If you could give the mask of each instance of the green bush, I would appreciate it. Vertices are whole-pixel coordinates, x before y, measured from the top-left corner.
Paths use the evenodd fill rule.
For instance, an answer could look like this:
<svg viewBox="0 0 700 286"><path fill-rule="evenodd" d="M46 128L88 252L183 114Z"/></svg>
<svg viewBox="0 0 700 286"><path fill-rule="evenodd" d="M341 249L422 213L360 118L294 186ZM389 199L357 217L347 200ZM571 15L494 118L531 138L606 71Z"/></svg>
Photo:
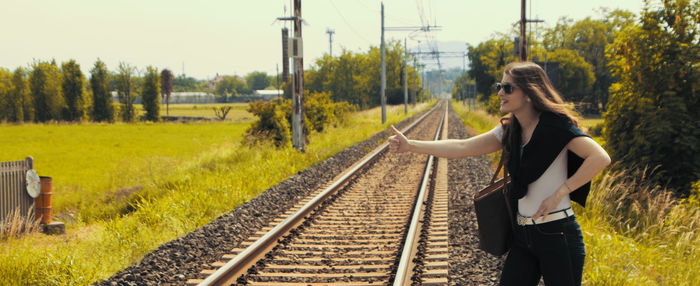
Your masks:
<svg viewBox="0 0 700 286"><path fill-rule="evenodd" d="M502 115L500 111L500 98L498 94L492 93L489 98L488 103L486 109L487 113L498 116Z"/></svg>
<svg viewBox="0 0 700 286"><path fill-rule="evenodd" d="M602 115L606 125L602 130L606 141L606 147L614 161L622 161L621 168L642 168L646 166L660 166L657 175L649 179L658 184L666 184L680 193L688 195L692 183L698 180L700 172L700 123L700 103L697 90L700 79L700 69L697 64L700 60L700 45L697 40L700 6L690 4L686 0L665 1L662 7L653 6L641 14L641 25L626 28L606 51L612 73L620 81L610 86L610 96L607 106L608 111Z"/></svg>
<svg viewBox="0 0 700 286"><path fill-rule="evenodd" d="M258 101L249 103L248 111L254 114L258 118L247 131L247 135L245 141L249 143L254 143L264 140L273 140L278 147L285 146L291 144L291 133L292 107L291 100L287 99L267 102ZM329 92L311 93L306 92L305 105L305 122L304 126L305 132L308 141L308 131L312 130L317 132L321 132L330 125L338 126L336 125L343 123L348 114L355 110L355 106L345 102L340 102L336 103L331 100L331 95Z"/></svg>
<svg viewBox="0 0 700 286"><path fill-rule="evenodd" d="M244 140L249 143L254 143L266 140L270 140L274 141L277 147L287 146L291 144L290 124L287 119L282 106L284 102L290 100L265 102L261 101L250 102L247 111L258 117L258 120L254 122L246 132L246 136Z"/></svg>
<svg viewBox="0 0 700 286"><path fill-rule="evenodd" d="M337 124L342 123L349 113L355 110L354 106L346 102L342 102L334 103L331 99L331 94L327 92L314 93L307 94L305 104L306 112L305 117L309 127L312 127L315 131L320 132L324 130L324 128L331 124L337 125Z"/></svg>
<svg viewBox="0 0 700 286"><path fill-rule="evenodd" d="M593 136L594 137L598 137L602 136L602 130L604 125L603 121L592 126L589 130L589 135Z"/></svg>

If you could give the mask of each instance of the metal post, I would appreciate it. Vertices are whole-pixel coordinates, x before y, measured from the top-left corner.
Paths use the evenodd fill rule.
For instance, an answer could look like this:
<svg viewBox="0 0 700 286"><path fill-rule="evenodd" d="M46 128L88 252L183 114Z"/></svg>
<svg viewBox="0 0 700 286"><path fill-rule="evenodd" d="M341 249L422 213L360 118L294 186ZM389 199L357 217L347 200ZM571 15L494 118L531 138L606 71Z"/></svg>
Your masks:
<svg viewBox="0 0 700 286"><path fill-rule="evenodd" d="M328 27L326 32L329 36L329 54L332 58L332 48L333 34L336 32Z"/></svg>
<svg viewBox="0 0 700 286"><path fill-rule="evenodd" d="M414 108L416 103L417 87L417 72L418 74L417 66L416 57L414 57L414 78L413 85L412 96L411 103L412 101L412 105Z"/></svg>
<svg viewBox="0 0 700 286"><path fill-rule="evenodd" d="M407 114L408 108L408 79L407 75L408 71L407 66L407 56L408 56L406 39L404 39L405 54L404 61L404 96L405 114Z"/></svg>
<svg viewBox="0 0 700 286"><path fill-rule="evenodd" d="M283 82L287 82L289 79L289 63L288 44L287 46L288 40L288 29L286 28L282 28L282 61L283 65L282 80Z"/></svg>
<svg viewBox="0 0 700 286"><path fill-rule="evenodd" d="M303 68L303 55L294 58L294 90L292 124L293 138L293 147L302 152L305 152L305 139L303 127L304 125L304 100L303 77L304 73ZM301 42L302 34L301 0L294 0L294 12L295 16L294 23L294 34Z"/></svg>
<svg viewBox="0 0 700 286"><path fill-rule="evenodd" d="M381 42L380 46L381 54L381 89L380 91L381 105L382 124L386 123L386 69L385 54L384 31L384 6L382 1L381 6Z"/></svg>
<svg viewBox="0 0 700 286"><path fill-rule="evenodd" d="M29 156L25 158L25 160L27 167L28 170L34 169L34 166L33 157Z"/></svg>
<svg viewBox="0 0 700 286"><path fill-rule="evenodd" d="M283 90L284 98L292 98L292 88L289 82L290 78L289 62L288 39L289 32L287 28L282 28L282 60L283 66L282 77L282 81L285 85Z"/></svg>
<svg viewBox="0 0 700 286"><path fill-rule="evenodd" d="M526 52L527 52L526 47L526 15L525 17L526 11L525 12L526 6L526 0L521 0L521 14L520 29L519 52L519 56L520 61L526 61L527 57Z"/></svg>
<svg viewBox="0 0 700 286"><path fill-rule="evenodd" d="M466 72L466 52L463 56L463 68L464 84L462 85L461 92L460 97L461 95L461 100L463 101L463 105L467 104L466 103L465 89L468 85L469 84L468 79Z"/></svg>
<svg viewBox="0 0 700 286"><path fill-rule="evenodd" d="M427 79L426 70L425 72L425 67L422 67L422 71L423 75L422 80L422 86L423 94L422 101L420 102L424 102L426 99L425 93L427 82L426 84ZM429 84L428 87L429 89Z"/></svg>

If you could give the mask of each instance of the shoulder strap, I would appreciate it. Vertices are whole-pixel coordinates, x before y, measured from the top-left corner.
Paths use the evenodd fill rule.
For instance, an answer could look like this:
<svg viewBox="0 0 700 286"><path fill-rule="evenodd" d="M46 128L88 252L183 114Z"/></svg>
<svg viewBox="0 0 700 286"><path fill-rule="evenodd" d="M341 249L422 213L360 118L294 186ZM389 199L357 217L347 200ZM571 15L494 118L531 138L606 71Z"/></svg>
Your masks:
<svg viewBox="0 0 700 286"><path fill-rule="evenodd" d="M497 169L494 174L491 180L490 184L493 184L496 180L497 177L504 165L504 151L502 151L501 155ZM507 175L507 172L504 168L504 177L508 176Z"/></svg>

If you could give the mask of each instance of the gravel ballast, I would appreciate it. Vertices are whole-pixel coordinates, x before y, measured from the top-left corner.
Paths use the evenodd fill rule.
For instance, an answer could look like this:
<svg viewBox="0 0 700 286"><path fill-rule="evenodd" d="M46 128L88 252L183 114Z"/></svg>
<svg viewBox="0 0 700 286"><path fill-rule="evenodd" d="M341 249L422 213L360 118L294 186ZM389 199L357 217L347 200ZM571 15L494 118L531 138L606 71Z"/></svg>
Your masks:
<svg viewBox="0 0 700 286"><path fill-rule="evenodd" d="M108 279L95 283L95 285L184 285L187 280L201 271L205 265L218 261L224 253L236 247L244 240L311 192L319 188L383 142L390 135L390 131L386 130L360 143L356 144L268 189L259 196L247 202L207 224L181 237L165 243L147 255L138 263L124 269ZM450 250L449 277L450 285L497 285L503 258L489 255L478 249L478 240L475 214L473 208L473 193L487 184L492 172L487 157L476 158L454 159L449 160L448 168L450 204L449 209L449 244ZM468 138L466 130L461 124L461 119L451 110L449 132L449 138ZM399 128L409 124L410 119L395 125Z"/></svg>

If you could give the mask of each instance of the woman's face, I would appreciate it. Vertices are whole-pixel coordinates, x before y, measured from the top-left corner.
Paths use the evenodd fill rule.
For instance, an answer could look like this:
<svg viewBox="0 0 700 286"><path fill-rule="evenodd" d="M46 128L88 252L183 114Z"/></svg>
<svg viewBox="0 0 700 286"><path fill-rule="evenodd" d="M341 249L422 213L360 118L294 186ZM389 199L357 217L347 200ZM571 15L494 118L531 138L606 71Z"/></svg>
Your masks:
<svg viewBox="0 0 700 286"><path fill-rule="evenodd" d="M531 103L529 102L527 97L521 89L517 87L510 76L506 74L501 82L501 87L498 92L500 99L500 111L506 113L514 113L525 108L531 108Z"/></svg>

